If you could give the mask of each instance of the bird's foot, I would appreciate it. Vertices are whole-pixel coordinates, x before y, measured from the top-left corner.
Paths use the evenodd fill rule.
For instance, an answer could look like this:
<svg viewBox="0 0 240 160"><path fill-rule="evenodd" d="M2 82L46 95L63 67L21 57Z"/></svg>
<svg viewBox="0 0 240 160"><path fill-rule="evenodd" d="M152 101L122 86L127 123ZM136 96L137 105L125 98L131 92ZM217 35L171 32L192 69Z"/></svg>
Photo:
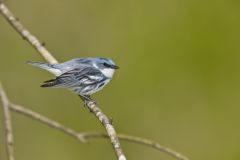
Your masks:
<svg viewBox="0 0 240 160"><path fill-rule="evenodd" d="M91 98L89 95L79 95L80 97L84 102L84 107L86 107L89 103L93 103L96 104L96 101L92 99Z"/></svg>

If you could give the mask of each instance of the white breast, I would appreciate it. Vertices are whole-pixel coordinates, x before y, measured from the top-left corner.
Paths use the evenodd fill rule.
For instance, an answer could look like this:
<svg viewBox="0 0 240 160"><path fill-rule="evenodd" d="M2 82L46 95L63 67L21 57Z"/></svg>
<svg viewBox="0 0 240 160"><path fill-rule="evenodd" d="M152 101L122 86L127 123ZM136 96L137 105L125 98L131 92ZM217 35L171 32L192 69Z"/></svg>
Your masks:
<svg viewBox="0 0 240 160"><path fill-rule="evenodd" d="M106 77L111 78L112 78L113 75L115 70L110 68L104 68L106 69L102 69L101 71Z"/></svg>

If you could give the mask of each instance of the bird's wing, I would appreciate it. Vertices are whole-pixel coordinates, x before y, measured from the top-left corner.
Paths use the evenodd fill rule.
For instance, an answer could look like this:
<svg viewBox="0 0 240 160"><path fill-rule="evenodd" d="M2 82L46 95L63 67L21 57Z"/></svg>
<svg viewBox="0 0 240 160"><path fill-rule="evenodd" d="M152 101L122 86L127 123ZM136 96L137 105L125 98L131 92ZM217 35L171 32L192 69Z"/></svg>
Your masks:
<svg viewBox="0 0 240 160"><path fill-rule="evenodd" d="M41 86L42 87L54 87L65 88L69 88L78 86L83 85L91 85L97 83L103 79L104 77L104 75L98 70L92 67L83 67L85 68L80 68L74 69L64 73L56 78L56 79L49 80L44 82Z"/></svg>

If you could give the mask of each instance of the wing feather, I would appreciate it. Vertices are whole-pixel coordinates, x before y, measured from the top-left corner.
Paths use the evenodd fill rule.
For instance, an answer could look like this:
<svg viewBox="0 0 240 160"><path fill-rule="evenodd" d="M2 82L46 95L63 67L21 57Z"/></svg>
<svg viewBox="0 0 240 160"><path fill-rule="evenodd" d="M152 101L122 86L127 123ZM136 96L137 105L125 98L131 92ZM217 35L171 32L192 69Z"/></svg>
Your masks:
<svg viewBox="0 0 240 160"><path fill-rule="evenodd" d="M49 87L66 88L70 88L74 87L91 85L97 83L103 79L104 78L105 78L103 74L98 70L92 67L83 67L85 68L78 69L74 69L64 73L56 78L56 79L49 80L44 82L41 86L42 87Z"/></svg>

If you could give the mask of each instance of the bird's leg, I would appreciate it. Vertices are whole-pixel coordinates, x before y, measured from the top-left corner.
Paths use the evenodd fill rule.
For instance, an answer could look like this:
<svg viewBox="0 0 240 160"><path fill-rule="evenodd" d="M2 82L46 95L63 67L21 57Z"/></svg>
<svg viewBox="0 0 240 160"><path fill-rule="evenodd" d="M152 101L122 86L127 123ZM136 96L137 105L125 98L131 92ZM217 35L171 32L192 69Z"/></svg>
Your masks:
<svg viewBox="0 0 240 160"><path fill-rule="evenodd" d="M90 95L79 95L80 97L84 102L84 106L86 106L88 102L90 102L97 103L92 99L91 99Z"/></svg>
<svg viewBox="0 0 240 160"><path fill-rule="evenodd" d="M84 104L84 107L86 107L87 103L89 100L89 98L83 95L79 95L79 97L83 100Z"/></svg>

